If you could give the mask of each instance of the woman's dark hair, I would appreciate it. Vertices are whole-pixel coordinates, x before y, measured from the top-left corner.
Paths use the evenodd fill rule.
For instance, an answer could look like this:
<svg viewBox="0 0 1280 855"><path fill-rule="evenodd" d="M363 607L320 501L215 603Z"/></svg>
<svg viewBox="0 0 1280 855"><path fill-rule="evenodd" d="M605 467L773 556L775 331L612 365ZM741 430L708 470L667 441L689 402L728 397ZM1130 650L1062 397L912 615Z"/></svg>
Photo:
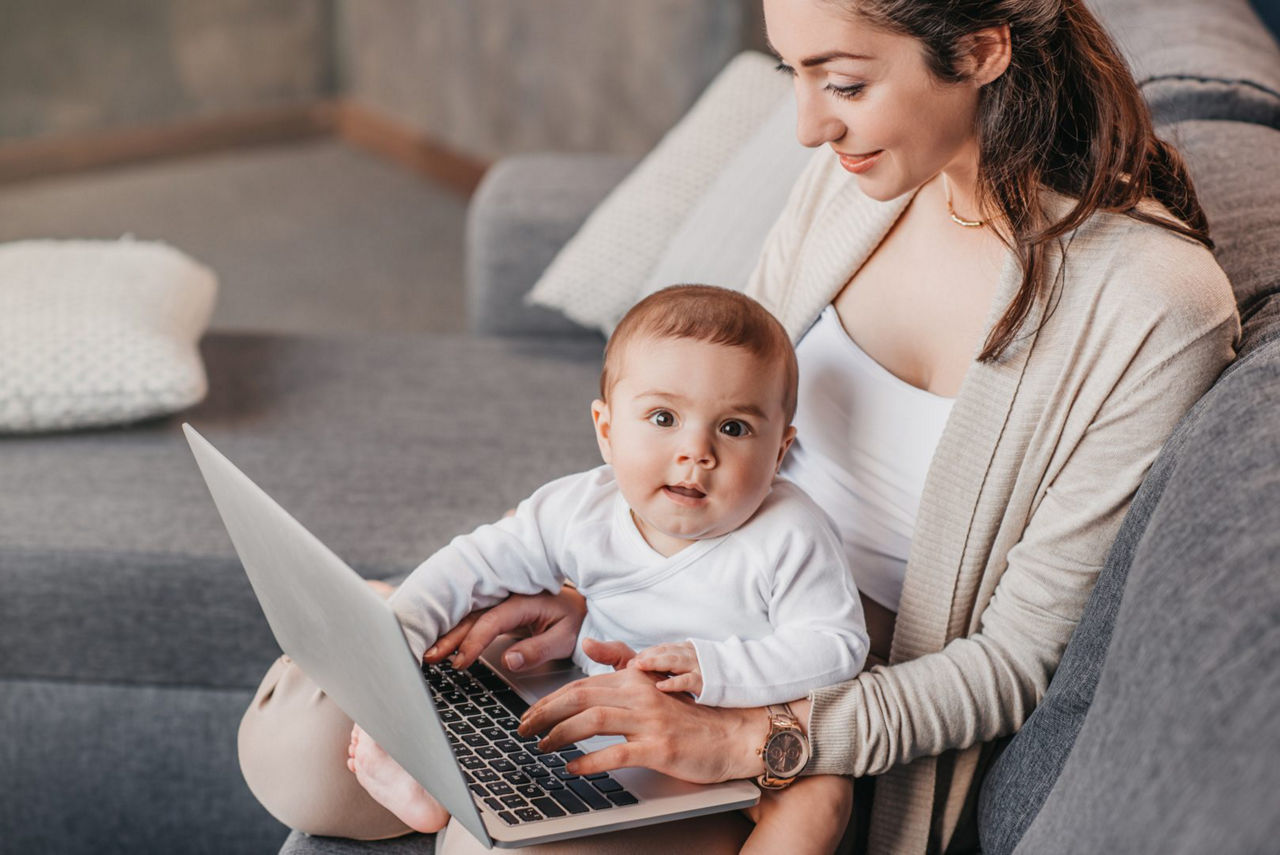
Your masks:
<svg viewBox="0 0 1280 855"><path fill-rule="evenodd" d="M1023 275L1021 287L985 342L979 360L995 360L1010 345L1041 293L1051 285L1042 281L1048 247L1099 211L1116 212L1178 232L1212 248L1207 221L1184 163L1175 148L1155 136L1150 113L1130 71L1111 38L1081 0L835 0L841 6L872 25L917 39L923 44L929 69L938 79L954 83L965 79L964 59L977 31L1006 24L1010 29L1012 59L1005 73L980 89L977 125L979 152L977 203L981 210L998 212L1008 233L1000 235L1020 259ZM1062 219L1051 222L1038 196L1044 187L1077 201ZM1179 221L1137 210L1140 202L1151 197L1162 203Z"/></svg>

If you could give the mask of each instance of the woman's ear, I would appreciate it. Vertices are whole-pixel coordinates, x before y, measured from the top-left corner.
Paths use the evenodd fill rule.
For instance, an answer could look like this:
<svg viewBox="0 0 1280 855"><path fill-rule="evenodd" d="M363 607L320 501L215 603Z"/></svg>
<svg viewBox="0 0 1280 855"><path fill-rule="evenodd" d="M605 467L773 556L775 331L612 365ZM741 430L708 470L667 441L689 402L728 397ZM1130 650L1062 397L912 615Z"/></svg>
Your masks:
<svg viewBox="0 0 1280 855"><path fill-rule="evenodd" d="M591 410L598 446L604 463L611 463L610 414L608 405L602 400L597 399L592 402Z"/></svg>
<svg viewBox="0 0 1280 855"><path fill-rule="evenodd" d="M985 85L999 78L1007 69L1011 61L1011 33L1007 23L975 31L964 37L967 43L964 51L967 55L965 63L968 80L980 86Z"/></svg>

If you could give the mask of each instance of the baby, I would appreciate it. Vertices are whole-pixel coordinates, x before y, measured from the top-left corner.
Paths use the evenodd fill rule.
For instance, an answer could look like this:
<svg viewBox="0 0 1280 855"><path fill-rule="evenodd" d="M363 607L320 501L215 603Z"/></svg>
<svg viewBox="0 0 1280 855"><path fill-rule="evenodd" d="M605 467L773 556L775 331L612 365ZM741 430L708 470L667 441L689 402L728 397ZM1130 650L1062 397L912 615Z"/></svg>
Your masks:
<svg viewBox="0 0 1280 855"><path fill-rule="evenodd" d="M793 349L782 326L758 303L734 291L706 286L675 286L643 299L621 320L606 349L600 396L591 409L604 466L550 482L520 504L512 516L457 538L418 567L390 599L417 657L470 612L513 595L559 590L566 581L576 586L589 605L573 658L589 673L611 670L583 654L583 638L622 641L640 651L630 665L664 674L659 690L691 693L700 704L747 707L780 704L859 673L869 647L861 606L838 535L822 511L799 488L775 477L794 435L797 370ZM831 849L848 817L825 806L850 804L851 781L833 775L805 778L802 788L766 791L766 804L748 813L758 822L747 847L761 852ZM448 819L446 812L357 726L353 731L349 767L373 797L418 831L437 831Z"/></svg>

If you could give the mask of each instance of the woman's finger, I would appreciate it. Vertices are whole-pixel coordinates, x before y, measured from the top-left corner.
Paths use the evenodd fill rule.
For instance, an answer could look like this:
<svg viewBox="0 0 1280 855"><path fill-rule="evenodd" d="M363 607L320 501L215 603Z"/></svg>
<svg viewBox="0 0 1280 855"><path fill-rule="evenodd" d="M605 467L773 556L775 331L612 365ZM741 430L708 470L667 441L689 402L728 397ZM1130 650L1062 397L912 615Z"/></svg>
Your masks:
<svg viewBox="0 0 1280 855"><path fill-rule="evenodd" d="M619 735L627 737L639 731L642 717L634 711L619 707L595 705L567 718L555 725L537 745L541 752L551 752L596 735Z"/></svg>
<svg viewBox="0 0 1280 855"><path fill-rule="evenodd" d="M661 681L656 684L657 688L664 692L671 693L698 693L701 688L701 681L696 675L689 673L684 673Z"/></svg>
<svg viewBox="0 0 1280 855"><path fill-rule="evenodd" d="M461 620L458 624L443 635L427 650L424 656L424 661L431 664L437 664L454 653L457 649L460 642L466 637L472 626L483 612L473 612Z"/></svg>
<svg viewBox="0 0 1280 855"><path fill-rule="evenodd" d="M521 735L527 736L546 732L554 725L594 705L615 705L618 700L625 700L626 692L620 690L620 676L627 672L614 672L574 681L539 699L522 716L518 730Z"/></svg>
<svg viewBox="0 0 1280 855"><path fill-rule="evenodd" d="M597 662L619 669L625 668L631 660L636 655L634 650L623 642L615 641L600 641L595 639L585 638L583 642L583 652L592 659Z"/></svg>
<svg viewBox="0 0 1280 855"><path fill-rule="evenodd" d="M542 633L516 642L503 655L503 664L509 669L515 671L534 666L556 659L561 659L571 657L576 641L577 629L562 622L555 624Z"/></svg>
<svg viewBox="0 0 1280 855"><path fill-rule="evenodd" d="M645 653L638 655L636 659L639 663L637 667L650 671L673 673L687 672L696 666L696 658L692 661L681 652L660 652L655 654Z"/></svg>

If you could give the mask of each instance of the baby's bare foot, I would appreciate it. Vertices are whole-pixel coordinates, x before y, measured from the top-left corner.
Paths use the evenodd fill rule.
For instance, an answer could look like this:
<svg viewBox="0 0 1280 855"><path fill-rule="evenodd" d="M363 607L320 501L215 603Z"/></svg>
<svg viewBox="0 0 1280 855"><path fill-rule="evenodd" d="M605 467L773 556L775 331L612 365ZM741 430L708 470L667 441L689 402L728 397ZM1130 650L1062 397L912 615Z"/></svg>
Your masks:
<svg viewBox="0 0 1280 855"><path fill-rule="evenodd" d="M364 731L357 724L353 728L348 753L347 767L355 774L358 781L375 800L416 831L427 833L438 831L448 822L449 815L435 799Z"/></svg>

